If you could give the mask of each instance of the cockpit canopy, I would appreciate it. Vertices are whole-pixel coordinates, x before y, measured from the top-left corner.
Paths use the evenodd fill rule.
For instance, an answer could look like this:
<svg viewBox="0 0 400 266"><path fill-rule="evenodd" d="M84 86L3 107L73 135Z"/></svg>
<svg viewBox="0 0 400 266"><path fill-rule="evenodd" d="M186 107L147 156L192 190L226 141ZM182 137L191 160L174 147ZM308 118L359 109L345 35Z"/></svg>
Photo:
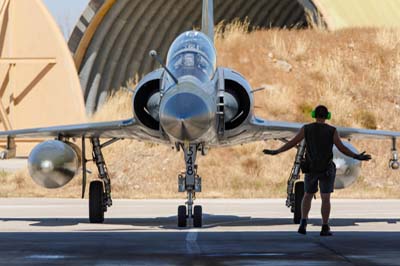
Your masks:
<svg viewBox="0 0 400 266"><path fill-rule="evenodd" d="M168 53L167 60L167 66L174 76L179 79L181 77L188 75L194 76L202 82L206 82L211 80L216 70L216 52L213 44L208 37L204 33L196 31L187 31L189 32L182 33L172 44Z"/></svg>

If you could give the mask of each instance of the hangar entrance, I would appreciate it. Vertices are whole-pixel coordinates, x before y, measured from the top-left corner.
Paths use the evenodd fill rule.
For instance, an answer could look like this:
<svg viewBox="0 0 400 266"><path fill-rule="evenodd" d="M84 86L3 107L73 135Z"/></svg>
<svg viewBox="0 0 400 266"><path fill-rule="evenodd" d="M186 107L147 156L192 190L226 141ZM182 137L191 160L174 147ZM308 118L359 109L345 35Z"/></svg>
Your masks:
<svg viewBox="0 0 400 266"><path fill-rule="evenodd" d="M136 0L92 0L82 16L69 41L70 50L74 53L75 62L78 69L85 99L87 112L92 113L104 102L112 89L118 89L137 74L140 76L149 72L156 68L157 64L147 56L148 52L153 49L157 50L161 56L165 57L169 46L172 42L181 32L195 28L199 28L201 24L201 10L202 0L150 0L146 1ZM275 27L282 28L304 28L309 27L307 15L318 17L316 9L311 0L214 0L215 24L224 21L228 23L236 19L249 21L250 27L269 28Z"/></svg>

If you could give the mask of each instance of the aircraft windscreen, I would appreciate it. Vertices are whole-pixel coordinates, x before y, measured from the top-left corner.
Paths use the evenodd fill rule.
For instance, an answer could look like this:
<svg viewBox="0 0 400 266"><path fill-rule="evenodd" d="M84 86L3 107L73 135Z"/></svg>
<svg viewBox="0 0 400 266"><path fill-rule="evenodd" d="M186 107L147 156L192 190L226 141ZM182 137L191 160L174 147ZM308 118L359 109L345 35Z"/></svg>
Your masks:
<svg viewBox="0 0 400 266"><path fill-rule="evenodd" d="M167 62L167 66L175 77L178 78L188 75L194 76L202 82L210 81L216 71L216 52L212 43L206 35L197 31L189 31L180 35L173 43L168 53Z"/></svg>

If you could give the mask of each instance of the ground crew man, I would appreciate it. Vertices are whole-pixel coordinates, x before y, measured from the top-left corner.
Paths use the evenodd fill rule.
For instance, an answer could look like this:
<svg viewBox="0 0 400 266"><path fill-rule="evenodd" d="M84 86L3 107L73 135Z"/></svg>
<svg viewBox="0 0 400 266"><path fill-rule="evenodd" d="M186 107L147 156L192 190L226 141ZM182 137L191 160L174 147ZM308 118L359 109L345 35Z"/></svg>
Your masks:
<svg viewBox="0 0 400 266"><path fill-rule="evenodd" d="M334 184L336 173L336 167L333 161L333 154L332 150L334 144L344 154L355 159L367 161L371 159L370 155L364 153L356 154L349 149L343 144L335 127L324 123L331 118L331 114L325 106L319 104L312 113L312 117L316 119L316 122L303 126L298 134L294 138L277 150L270 150L266 149L262 152L269 155L275 155L286 151L294 147L304 139L306 144L306 151L305 160L309 170L305 175L304 185L305 193L302 202L302 217L298 233L302 234L306 234L307 221L309 212L311 208L311 202L314 194L318 192L318 182L321 195L322 203L321 209L322 221L321 236L332 236L329 225L329 219L331 207L330 196L334 189Z"/></svg>

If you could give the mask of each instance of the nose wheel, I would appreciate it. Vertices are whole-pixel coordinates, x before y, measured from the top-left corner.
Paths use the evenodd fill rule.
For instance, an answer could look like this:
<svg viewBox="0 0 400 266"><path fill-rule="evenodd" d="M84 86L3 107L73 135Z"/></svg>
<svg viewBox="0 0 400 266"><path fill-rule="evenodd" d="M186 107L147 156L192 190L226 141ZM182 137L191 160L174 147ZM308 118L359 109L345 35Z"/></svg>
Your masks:
<svg viewBox="0 0 400 266"><path fill-rule="evenodd" d="M197 145L191 145L182 147L184 151L186 167L186 172L178 176L178 188L179 192L187 192L187 198L186 205L180 205L178 208L178 227L183 227L192 226L196 228L202 227L202 207L198 205L194 207L195 193L197 192L201 192L201 177L197 175L197 166L195 163L197 153L199 146Z"/></svg>
<svg viewBox="0 0 400 266"><path fill-rule="evenodd" d="M196 228L201 228L202 226L202 206L198 206L200 205L194 207L193 218L193 226Z"/></svg>
<svg viewBox="0 0 400 266"><path fill-rule="evenodd" d="M180 205L178 208L178 227L182 228L187 227L188 223L188 220L192 220L193 227L197 228L201 228L202 226L202 206L198 205L193 207L193 212L192 216L189 216L187 211L187 207L184 205Z"/></svg>
<svg viewBox="0 0 400 266"><path fill-rule="evenodd" d="M186 227L187 225L187 209L185 205L180 205L178 208L178 227Z"/></svg>
<svg viewBox="0 0 400 266"><path fill-rule="evenodd" d="M178 227L186 227L189 225L191 225L196 228L201 228L202 226L202 206L198 205L194 206L195 192L191 190L189 190L188 192L187 190L188 201L187 199L186 205L180 205L178 208Z"/></svg>

